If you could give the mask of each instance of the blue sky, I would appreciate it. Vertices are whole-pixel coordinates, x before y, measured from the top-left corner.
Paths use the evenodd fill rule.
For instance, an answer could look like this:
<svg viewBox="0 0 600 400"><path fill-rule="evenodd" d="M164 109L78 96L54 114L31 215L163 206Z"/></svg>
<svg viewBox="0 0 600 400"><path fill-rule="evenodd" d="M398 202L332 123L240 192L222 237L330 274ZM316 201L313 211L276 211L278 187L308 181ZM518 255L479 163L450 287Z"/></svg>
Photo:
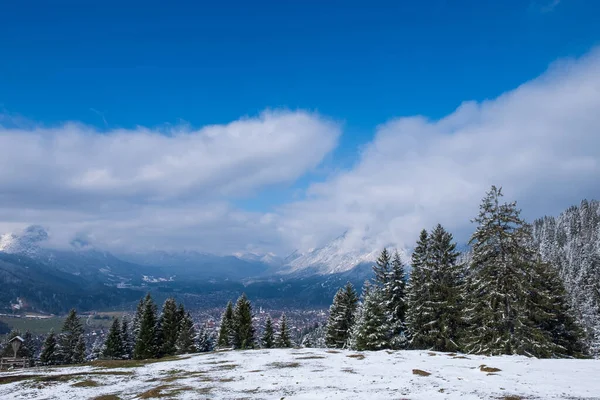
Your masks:
<svg viewBox="0 0 600 400"><path fill-rule="evenodd" d="M0 111L5 127L18 121L54 127L73 121L96 129L96 135L122 130L135 131L140 126L166 131L186 123L193 132L207 125L226 125L246 116L256 118L265 110L302 110L339 125L330 145L324 146L317 162L312 160L285 179L268 180L239 194L224 194L219 198L237 211L280 216L279 209L314 196L316 183L329 184L342 173L360 168L363 153L375 144L382 125L399 118L420 115L436 120L451 115L463 102L492 100L541 75L556 60L585 57L600 41L600 3L592 0L480 1L262 1L185 2L130 1L39 1L3 1L1 5L0 44ZM4 222L7 227L26 223L24 219Z"/></svg>

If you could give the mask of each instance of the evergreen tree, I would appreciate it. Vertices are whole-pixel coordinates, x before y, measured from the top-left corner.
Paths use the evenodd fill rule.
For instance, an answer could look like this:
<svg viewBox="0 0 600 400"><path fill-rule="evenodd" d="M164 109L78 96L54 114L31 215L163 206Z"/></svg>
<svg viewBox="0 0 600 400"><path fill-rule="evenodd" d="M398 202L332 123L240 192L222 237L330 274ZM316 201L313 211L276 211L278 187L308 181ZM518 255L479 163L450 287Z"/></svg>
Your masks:
<svg viewBox="0 0 600 400"><path fill-rule="evenodd" d="M584 344L585 333L573 317L574 313L568 303L566 291L556 269L551 265L538 260L535 264L535 279L532 283L536 289L532 294L532 301L535 307L531 316L538 326L549 334L554 346L552 353L545 354L545 356L564 357L580 357L585 353Z"/></svg>
<svg viewBox="0 0 600 400"><path fill-rule="evenodd" d="M175 299L171 297L166 300L163 307L159 322L159 325L161 329L161 342L162 346L160 352L161 355L168 356L174 355L177 351L176 344L179 334L180 321L184 320L186 315L180 316Z"/></svg>
<svg viewBox="0 0 600 400"><path fill-rule="evenodd" d="M43 344L42 349L40 356L40 360L42 364L47 365L55 365L59 363L59 357L58 344L55 333L52 329L45 340Z"/></svg>
<svg viewBox="0 0 600 400"><path fill-rule="evenodd" d="M129 324L126 316L124 315L122 319L121 331L121 335L123 346L123 358L129 359L133 358L133 354L134 342L132 334L131 335Z"/></svg>
<svg viewBox="0 0 600 400"><path fill-rule="evenodd" d="M84 330L80 318L78 317L75 309L71 309L67 317L64 322L59 340L60 358L61 363L70 364L82 363L85 358L85 353Z"/></svg>
<svg viewBox="0 0 600 400"><path fill-rule="evenodd" d="M391 270L389 274L389 278L384 287L384 293L387 319L387 323L390 328L390 346L395 349L400 349L406 347L407 343L406 332L406 311L407 307L406 282L406 276L404 266L397 251L396 251L392 259Z"/></svg>
<svg viewBox="0 0 600 400"><path fill-rule="evenodd" d="M214 336L208 329L205 325L201 326L197 336L197 352L211 352L214 348Z"/></svg>
<svg viewBox="0 0 600 400"><path fill-rule="evenodd" d="M149 293L148 293L144 300L143 311L139 323L139 329L134 348L134 359L146 359L158 357L160 352L160 343L158 333L157 308Z"/></svg>
<svg viewBox="0 0 600 400"><path fill-rule="evenodd" d="M222 316L220 326L217 344L218 347L228 347L232 345L233 333L233 315L234 315L232 302L229 301L225 310Z"/></svg>
<svg viewBox="0 0 600 400"><path fill-rule="evenodd" d="M238 299L233 313L233 339L232 344L235 349L243 349L254 348L255 344L255 329L253 325L253 317L251 305L244 292Z"/></svg>
<svg viewBox="0 0 600 400"><path fill-rule="evenodd" d="M266 322L262 338L261 339L261 343L263 348L273 348L275 344L274 330L271 318L272 317L268 316Z"/></svg>
<svg viewBox="0 0 600 400"><path fill-rule="evenodd" d="M139 336L139 332L142 318L145 306L145 303L146 297L142 297L144 298L141 298L137 305L135 314L134 315L131 325L132 336L134 340Z"/></svg>
<svg viewBox="0 0 600 400"><path fill-rule="evenodd" d="M195 353L197 350L195 341L196 339L196 333L191 315L188 313L186 313L181 321L180 321L178 329L179 332L177 340L175 345L177 354L182 354Z"/></svg>
<svg viewBox="0 0 600 400"><path fill-rule="evenodd" d="M388 281L391 268L391 257L389 253L385 247L376 261L376 263L373 267L374 276L374 280L376 284L382 287L386 285Z"/></svg>
<svg viewBox="0 0 600 400"><path fill-rule="evenodd" d="M279 330L278 334L276 338L276 347L281 348L288 348L292 347L292 343L288 326L287 321L286 315L282 314L279 324Z"/></svg>
<svg viewBox="0 0 600 400"><path fill-rule="evenodd" d="M427 232L424 228L420 234L415 248L411 257L412 270L410 276L407 286L407 303L406 322L409 335L409 347L417 349L424 349L429 345L427 323L431 322L434 317L435 307L429 300L430 296L430 253L429 245L430 239Z"/></svg>
<svg viewBox="0 0 600 400"><path fill-rule="evenodd" d="M122 327L118 318L113 318L113 322L110 327L109 332L105 341L104 348L102 353L103 357L110 359L123 359L125 351L123 339L122 334Z"/></svg>
<svg viewBox="0 0 600 400"><path fill-rule="evenodd" d="M352 348L360 351L367 350L378 350L390 347L389 327L386 314L385 302L383 289L377 286L371 288L367 283L363 290L363 301L358 310L355 324L352 330L351 341Z"/></svg>
<svg viewBox="0 0 600 400"><path fill-rule="evenodd" d="M354 288L349 281L345 287L339 289L334 298L329 314L325 337L325 342L327 347L342 348L346 346L354 323L355 314L358 303L358 297Z"/></svg>
<svg viewBox="0 0 600 400"><path fill-rule="evenodd" d="M469 274L469 301L466 320L469 324L466 340L466 349L470 352L494 355L501 354L522 354L536 356L545 356L553 353L554 347L549 334L539 327L533 316L539 309L533 301L531 294L535 292L535 266L536 256L531 247L532 239L531 231L521 218L515 202L500 204L501 190L493 186L481 203L479 216L473 220L479 224L470 241L473 251Z"/></svg>

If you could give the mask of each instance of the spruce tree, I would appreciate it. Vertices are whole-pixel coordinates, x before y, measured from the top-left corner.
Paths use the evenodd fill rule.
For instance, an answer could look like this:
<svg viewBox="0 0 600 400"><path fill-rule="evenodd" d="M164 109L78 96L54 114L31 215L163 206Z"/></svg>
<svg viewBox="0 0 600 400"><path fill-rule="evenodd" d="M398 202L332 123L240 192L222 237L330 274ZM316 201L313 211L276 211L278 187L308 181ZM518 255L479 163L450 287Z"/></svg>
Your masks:
<svg viewBox="0 0 600 400"><path fill-rule="evenodd" d="M134 339L138 337L141 322L145 306L145 301L146 297L142 297L144 298L141 298L137 305L135 313L131 324L131 328L132 336Z"/></svg>
<svg viewBox="0 0 600 400"><path fill-rule="evenodd" d="M175 346L177 354L182 354L195 353L197 349L195 341L196 339L196 333L191 315L187 312L179 323L178 331L179 331L178 337Z"/></svg>
<svg viewBox="0 0 600 400"><path fill-rule="evenodd" d="M84 330L80 319L77 314L75 309L71 309L63 325L60 337L60 361L65 364L73 364L84 362L85 354Z"/></svg>
<svg viewBox="0 0 600 400"><path fill-rule="evenodd" d="M253 325L253 317L251 305L244 292L238 299L233 313L233 339L232 344L235 349L245 349L254 348L255 344L255 329Z"/></svg>
<svg viewBox="0 0 600 400"><path fill-rule="evenodd" d="M211 352L214 348L214 335L207 329L206 325L202 325L199 330L197 337L197 352Z"/></svg>
<svg viewBox="0 0 600 400"><path fill-rule="evenodd" d="M535 266L536 256L531 247L532 240L531 229L520 217L520 212L514 202L501 204L502 190L493 186L481 203L479 216L473 220L479 224L470 241L472 248L472 258L469 270L468 283L469 302L466 321L469 325L466 340L466 350L470 352L493 355L504 354L521 354L533 356L546 356L554 351L550 335L541 328L533 316L540 310L533 301L531 294L535 292Z"/></svg>
<svg viewBox="0 0 600 400"><path fill-rule="evenodd" d="M426 326L434 317L435 307L429 302L430 294L430 273L429 268L430 264L429 235L424 228L420 234L416 245L411 256L411 263L412 269L407 286L407 305L406 320L407 330L409 334L409 347L415 349L422 349L427 348L429 341L427 340L428 330Z"/></svg>
<svg viewBox="0 0 600 400"><path fill-rule="evenodd" d="M128 322L127 317L124 315L122 319L121 331L121 335L123 346L123 358L128 359L133 358L133 354L134 342L132 334L130 331L130 326Z"/></svg>
<svg viewBox="0 0 600 400"><path fill-rule="evenodd" d="M140 318L138 336L136 337L136 341L134 349L134 359L147 359L159 357L160 352L160 341L158 335L157 307L148 292L144 300L143 311Z"/></svg>
<svg viewBox="0 0 600 400"><path fill-rule="evenodd" d="M407 307L406 282L406 275L404 266L397 251L396 251L392 259L391 270L389 274L389 278L384 287L385 307L386 308L387 322L390 328L390 344L391 348L398 349L404 348L407 343L406 332L406 311Z"/></svg>
<svg viewBox="0 0 600 400"><path fill-rule="evenodd" d="M351 341L352 348L359 351L368 350L379 350L390 347L389 325L387 320L384 293L383 289L377 286L370 287L367 283L363 290L363 301L358 312L355 324L352 330Z"/></svg>
<svg viewBox="0 0 600 400"><path fill-rule="evenodd" d="M44 365L54 365L59 363L58 344L55 333L52 329L45 340L43 344L42 349L40 356L40 362Z"/></svg>
<svg viewBox="0 0 600 400"><path fill-rule="evenodd" d="M171 356L175 354L177 350L176 348L176 344L179 334L180 321L185 318L185 315L180 316L180 311L178 309L175 299L171 297L167 299L163 305L162 311L160 316L159 325L161 329L161 346L160 354L166 356Z"/></svg>
<svg viewBox="0 0 600 400"><path fill-rule="evenodd" d="M263 348L273 348L275 344L274 330L271 318L272 317L268 316L266 321L264 330L263 335L261 339L261 343Z"/></svg>
<svg viewBox="0 0 600 400"><path fill-rule="evenodd" d="M551 265L538 260L534 265L535 279L532 283L536 289L532 294L533 310L531 317L541 329L548 333L554 345L552 352L543 355L550 357L582 357L585 352L584 343L585 333L574 317L574 314L567 300L567 295L562 281L558 275L558 271Z"/></svg>
<svg viewBox="0 0 600 400"><path fill-rule="evenodd" d="M373 267L374 276L374 280L376 284L383 287L387 284L389 278L389 274L391 270L391 257L389 253L385 247L376 261L376 263Z"/></svg>
<svg viewBox="0 0 600 400"><path fill-rule="evenodd" d="M114 318L105 341L104 348L102 354L104 358L113 359L123 359L125 352L124 344L122 334L122 327L118 318Z"/></svg>
<svg viewBox="0 0 600 400"><path fill-rule="evenodd" d="M282 314L281 318L279 322L279 330L276 339L276 347L281 348L288 348L292 347L292 343L290 335L289 328L287 322L286 314Z"/></svg>
<svg viewBox="0 0 600 400"><path fill-rule="evenodd" d="M232 302L229 301L225 310L222 315L219 332L217 343L217 347L228 347L232 345L233 333L233 315L234 315Z"/></svg>
<svg viewBox="0 0 600 400"><path fill-rule="evenodd" d="M339 289L334 298L332 306L330 307L328 320L325 337L325 342L327 347L340 348L346 347L349 339L352 328L354 324L355 313L358 305L358 297L354 288L349 281L345 287Z"/></svg>

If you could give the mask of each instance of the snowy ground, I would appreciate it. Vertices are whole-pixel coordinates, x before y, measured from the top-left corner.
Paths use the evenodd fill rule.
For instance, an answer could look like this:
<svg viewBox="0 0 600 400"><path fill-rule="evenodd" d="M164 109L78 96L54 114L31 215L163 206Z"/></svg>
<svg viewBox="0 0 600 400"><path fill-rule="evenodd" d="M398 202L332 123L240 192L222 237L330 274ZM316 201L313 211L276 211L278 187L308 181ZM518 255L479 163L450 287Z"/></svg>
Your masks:
<svg viewBox="0 0 600 400"><path fill-rule="evenodd" d="M540 360L521 357L494 357L468 356L420 351L374 352L330 351L323 349L291 349L282 350L229 351L186 356L174 360L150 363L125 362L115 369L112 364L75 367L42 368L0 373L0 399L97 399L106 400L144 398L217 399L463 399L600 399L600 360Z"/></svg>

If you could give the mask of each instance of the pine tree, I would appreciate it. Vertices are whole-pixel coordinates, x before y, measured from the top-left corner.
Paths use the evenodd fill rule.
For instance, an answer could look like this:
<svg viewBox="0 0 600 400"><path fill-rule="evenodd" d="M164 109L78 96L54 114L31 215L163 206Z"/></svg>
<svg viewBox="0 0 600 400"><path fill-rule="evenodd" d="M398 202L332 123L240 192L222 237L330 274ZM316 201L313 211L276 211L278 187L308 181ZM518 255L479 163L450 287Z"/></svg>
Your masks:
<svg viewBox="0 0 600 400"><path fill-rule="evenodd" d="M376 284L383 287L387 284L391 267L391 258L389 253L385 247L376 261L376 263L373 267L373 271L375 276L374 280Z"/></svg>
<svg viewBox="0 0 600 400"><path fill-rule="evenodd" d="M330 307L328 321L326 329L325 342L327 347L341 348L346 347L354 322L355 314L358 303L358 297L354 288L349 281L345 287L339 289L334 298L332 306Z"/></svg>
<svg viewBox="0 0 600 400"><path fill-rule="evenodd" d="M129 359L133 358L133 354L134 342L132 335L130 331L130 327L126 316L124 315L122 319L121 331L121 335L123 346L123 358Z"/></svg>
<svg viewBox="0 0 600 400"><path fill-rule="evenodd" d="M281 348L288 348L292 347L292 343L288 326L287 321L286 315L282 314L279 324L279 330L276 339L276 347Z"/></svg>
<svg viewBox="0 0 600 400"><path fill-rule="evenodd" d="M217 344L218 347L228 347L232 345L233 333L233 306L231 301L229 301L225 310L222 316L220 326Z"/></svg>
<svg viewBox="0 0 600 400"><path fill-rule="evenodd" d="M134 349L134 359L146 359L158 357L160 352L160 343L158 335L157 307L152 299L150 294L147 294L144 300L143 311L139 323L139 330Z"/></svg>
<svg viewBox="0 0 600 400"><path fill-rule="evenodd" d="M214 336L208 329L205 325L200 327L197 337L197 352L211 352L214 348Z"/></svg>
<svg viewBox="0 0 600 400"><path fill-rule="evenodd" d="M581 357L585 352L584 343L585 333L573 316L574 314L567 300L567 295L563 283L558 275L558 271L551 265L538 260L534 265L535 279L532 283L536 289L532 294L532 301L535 307L531 317L541 329L550 334L551 339L554 345L552 352L544 355L550 357Z"/></svg>
<svg viewBox="0 0 600 400"><path fill-rule="evenodd" d="M243 349L254 348L255 344L255 329L253 325L253 317L251 305L244 292L238 299L233 313L233 339L232 344L235 349Z"/></svg>
<svg viewBox="0 0 600 400"><path fill-rule="evenodd" d="M264 330L263 335L261 339L261 343L263 348L273 348L275 344L274 330L271 318L272 317L268 316L266 321Z"/></svg>
<svg viewBox="0 0 600 400"><path fill-rule="evenodd" d="M59 363L58 344L55 333L52 329L44 341L40 357L40 362L45 365L54 365Z"/></svg>
<svg viewBox="0 0 600 400"><path fill-rule="evenodd" d="M196 333L191 315L187 312L179 323L178 331L179 331L178 337L175 345L177 354L182 354L195 353L197 350L195 341L196 339Z"/></svg>
<svg viewBox="0 0 600 400"><path fill-rule="evenodd" d="M82 363L85 358L85 353L84 330L80 318L78 317L75 309L71 309L63 325L59 340L60 344L60 361L65 364L71 364Z"/></svg>
<svg viewBox="0 0 600 400"><path fill-rule="evenodd" d="M407 303L406 322L409 335L409 347L416 349L422 349L427 348L429 342L427 338L428 334L427 323L431 322L435 309L429 301L430 297L430 273L429 269L430 263L430 239L427 232L424 228L421 232L415 248L412 254L411 259L412 269L407 286Z"/></svg>
<svg viewBox="0 0 600 400"><path fill-rule="evenodd" d="M406 276L404 266L397 251L396 251L392 259L391 270L389 274L389 278L384 287L384 293L387 319L387 323L390 328L390 344L391 348L398 349L404 348L407 344L406 332L406 311L407 307L406 282Z"/></svg>
<svg viewBox="0 0 600 400"><path fill-rule="evenodd" d="M177 350L176 348L176 344L179 334L180 321L185 318L185 315L179 316L180 312L178 310L177 304L174 298L171 297L166 300L163 307L159 322L161 329L161 340L162 346L160 352L161 355L167 356L171 356L175 354Z"/></svg>
<svg viewBox="0 0 600 400"><path fill-rule="evenodd" d="M105 341L104 348L102 353L103 357L110 359L123 359L125 352L124 344L122 334L122 327L118 318L114 318Z"/></svg>
<svg viewBox="0 0 600 400"><path fill-rule="evenodd" d="M389 325L387 320L384 295L383 289L377 286L371 287L367 284L363 290L363 302L359 307L355 324L352 330L351 340L352 348L359 351L368 350L378 350L390 347Z"/></svg>
<svg viewBox="0 0 600 400"><path fill-rule="evenodd" d="M545 356L553 353L553 345L550 335L539 327L532 316L539 311L531 297L536 289L533 283L536 279L534 268L536 256L531 247L532 239L531 231L521 218L515 202L500 204L501 190L493 186L481 203L479 216L473 220L479 224L470 241L473 255L469 271L468 284L469 300L466 321L469 325L465 344L468 352L494 355L503 354L520 354L536 356Z"/></svg>
<svg viewBox="0 0 600 400"><path fill-rule="evenodd" d="M142 318L145 306L145 301L146 297L142 297L144 298L141 298L137 305L135 314L134 315L131 325L132 336L134 340L139 336L139 332Z"/></svg>

